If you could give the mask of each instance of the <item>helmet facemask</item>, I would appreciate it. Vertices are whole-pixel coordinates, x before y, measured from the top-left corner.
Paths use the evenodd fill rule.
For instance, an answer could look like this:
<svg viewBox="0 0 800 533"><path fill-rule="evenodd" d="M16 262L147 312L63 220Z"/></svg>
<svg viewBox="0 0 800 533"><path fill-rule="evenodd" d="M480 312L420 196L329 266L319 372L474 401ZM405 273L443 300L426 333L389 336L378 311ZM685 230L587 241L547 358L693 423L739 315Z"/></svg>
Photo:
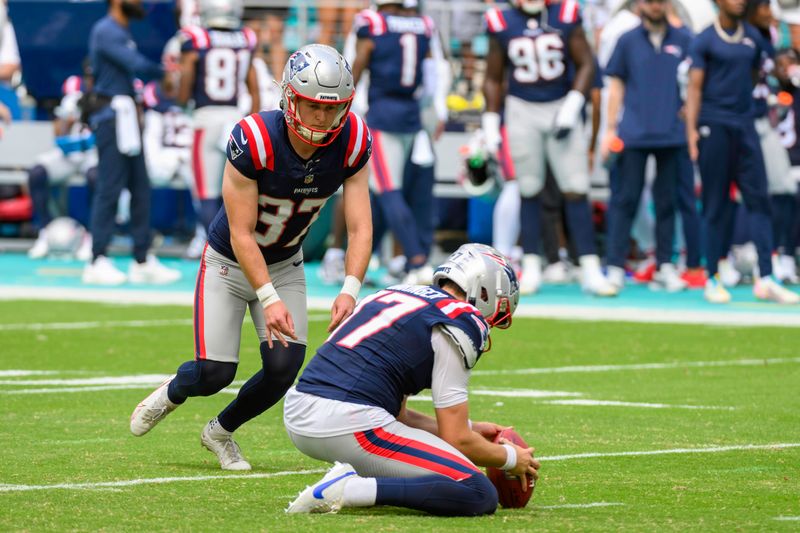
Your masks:
<svg viewBox="0 0 800 533"><path fill-rule="evenodd" d="M285 105L284 112L288 128L303 141L314 146L326 146L332 143L344 126L346 117L352 104L353 95L343 100L338 99L335 94L327 95L321 94L322 98L310 98L301 94L289 83L285 83L283 88ZM326 105L335 105L339 107L332 123L327 128L320 128L309 125L300 114L297 104L299 100Z"/></svg>
<svg viewBox="0 0 800 533"><path fill-rule="evenodd" d="M531 15L535 15L540 13L546 6L546 0L514 0L513 3L517 8L526 13Z"/></svg>

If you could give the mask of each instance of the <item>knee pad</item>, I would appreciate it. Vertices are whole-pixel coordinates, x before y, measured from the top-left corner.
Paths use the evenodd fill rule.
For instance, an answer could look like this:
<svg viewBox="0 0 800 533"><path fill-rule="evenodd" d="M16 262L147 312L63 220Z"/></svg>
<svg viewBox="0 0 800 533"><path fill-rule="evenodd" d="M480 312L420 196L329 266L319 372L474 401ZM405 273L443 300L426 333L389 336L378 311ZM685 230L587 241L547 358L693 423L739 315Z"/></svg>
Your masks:
<svg viewBox="0 0 800 533"><path fill-rule="evenodd" d="M211 396L229 385L234 379L238 364L205 360L196 360L184 363L178 370L175 380L181 395L188 396Z"/></svg>
<svg viewBox="0 0 800 533"><path fill-rule="evenodd" d="M493 514L496 510L498 503L498 494L496 489L487 476L479 472L460 482L470 487L472 491L468 507L473 511L474 515L478 515Z"/></svg>
<svg viewBox="0 0 800 533"><path fill-rule="evenodd" d="M28 182L30 189L47 188L49 180L47 171L43 165L36 165L30 169L28 173Z"/></svg>
<svg viewBox="0 0 800 533"><path fill-rule="evenodd" d="M265 378L275 383L285 384L287 390L294 381L303 363L305 355L306 349L305 345L292 342L288 342L288 348L275 341L271 350L266 342L261 342L260 349Z"/></svg>

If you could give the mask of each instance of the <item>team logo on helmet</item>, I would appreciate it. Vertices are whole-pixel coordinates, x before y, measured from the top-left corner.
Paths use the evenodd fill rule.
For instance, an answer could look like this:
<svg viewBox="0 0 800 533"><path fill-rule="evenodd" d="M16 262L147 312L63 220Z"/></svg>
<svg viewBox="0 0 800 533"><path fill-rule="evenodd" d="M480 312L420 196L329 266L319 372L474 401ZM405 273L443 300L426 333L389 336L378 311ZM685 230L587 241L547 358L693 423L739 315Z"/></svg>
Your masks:
<svg viewBox="0 0 800 533"><path fill-rule="evenodd" d="M289 58L290 70L290 77L293 78L299 73L306 69L310 65L304 54L301 52L296 52Z"/></svg>

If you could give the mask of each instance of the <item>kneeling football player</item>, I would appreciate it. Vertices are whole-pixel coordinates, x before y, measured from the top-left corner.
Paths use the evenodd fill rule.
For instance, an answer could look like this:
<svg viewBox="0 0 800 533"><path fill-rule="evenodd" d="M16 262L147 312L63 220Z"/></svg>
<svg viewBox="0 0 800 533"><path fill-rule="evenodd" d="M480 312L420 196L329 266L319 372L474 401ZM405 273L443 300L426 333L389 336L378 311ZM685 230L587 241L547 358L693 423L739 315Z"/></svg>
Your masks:
<svg viewBox="0 0 800 533"><path fill-rule="evenodd" d="M501 254L489 246L468 243L457 250L435 272L433 286L398 285L364 298L353 314L330 337L307 366L295 388L290 389L285 402L284 421L293 444L305 455L335 464L319 482L300 493L286 511L291 513L336 512L343 507L391 505L426 511L438 515L478 515L494 513L498 503L497 490L477 466L496 466L516 475L524 486L538 477L539 462L532 457L533 448L523 448L506 441L491 442L504 427L489 423L469 423L467 388L470 372L488 344L490 327L508 328L519 298L519 286L512 268ZM430 387L437 417L433 418L406 408L406 398Z"/></svg>

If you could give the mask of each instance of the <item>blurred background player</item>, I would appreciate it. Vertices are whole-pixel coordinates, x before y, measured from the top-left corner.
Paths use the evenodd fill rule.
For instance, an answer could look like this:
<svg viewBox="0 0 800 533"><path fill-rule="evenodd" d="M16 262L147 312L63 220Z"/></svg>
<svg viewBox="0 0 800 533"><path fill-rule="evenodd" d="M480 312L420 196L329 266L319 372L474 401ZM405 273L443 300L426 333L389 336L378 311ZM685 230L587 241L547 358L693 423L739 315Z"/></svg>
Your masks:
<svg viewBox="0 0 800 533"><path fill-rule="evenodd" d="M303 47L291 56L283 72L281 111L260 112L241 119L230 134L223 185L224 203L209 231L209 243L200 262L194 302L195 359L179 366L177 374L138 405L131 416L131 433L142 436L189 397L214 395L233 381L238 366L241 326L248 308L259 339L262 368L243 384L235 400L204 427L200 442L218 457L222 470L250 470L231 433L278 402L293 383L304 361L308 330L306 287L302 242L327 200L344 184L344 206L348 235L347 276L331 310L330 332L352 313L371 254L371 224L367 162L371 153L371 140L363 119L349 112L355 90L350 67L337 51L327 46L313 44Z"/></svg>
<svg viewBox="0 0 800 533"><path fill-rule="evenodd" d="M692 63L689 75L686 122L688 146L691 158L698 162L702 179L703 206L707 229L706 244L706 264L709 276L704 293L706 300L712 303L728 303L732 298L718 277L718 261L724 256L729 237L732 206L729 197L731 183L736 183L750 216L750 224L758 253L759 278L755 280L753 292L756 298L790 304L800 302L800 296L786 289L772 275L771 257L773 240L770 205L764 160L754 122L753 85L762 64L765 47L762 37L754 27L744 21L746 0L716 0L719 10L719 17L692 42L690 54Z"/></svg>
<svg viewBox="0 0 800 533"><path fill-rule="evenodd" d="M147 79L160 79L165 71L161 65L152 62L137 51L128 26L131 20L144 18L144 11L140 0L109 0L108 15L93 25L89 40L89 56L95 81L92 96L86 102L90 109L89 123L95 135L98 149L98 177L91 209L92 261L84 268L82 279L85 284L119 285L128 279L135 283L171 283L180 278L180 272L163 266L154 255L149 254L152 238L150 223L150 185L143 154L138 109L134 99L134 76L139 75ZM131 193L131 229L135 262L131 264L128 276L116 268L106 256L115 226L114 221L118 200L124 187Z"/></svg>
<svg viewBox="0 0 800 533"><path fill-rule="evenodd" d="M580 9L577 0L569 0L547 7L544 0L513 0L513 9L491 9L485 14L490 43L485 84L486 110L481 119L490 150L496 151L500 144L500 109L504 102L510 148L521 196L521 241L524 252L521 281L521 294L532 294L538 290L541 282L541 247L540 194L545 182L545 163L549 162L559 187L564 194L569 232L574 240L581 267L581 284L586 291L599 296L614 296L618 291L603 275L597 254L588 196L589 191L588 150L581 114L594 79L595 63L581 24Z"/></svg>
<svg viewBox="0 0 800 533"><path fill-rule="evenodd" d="M432 269L428 262L428 245L414 217L414 209L403 196L403 181L406 165L412 154L415 140L422 129L419 101L415 95L425 79L435 80L435 63L424 61L430 57L433 24L430 18L409 13L404 10L402 0L377 0L378 11L364 10L356 17L356 55L353 67L354 80L358 83L363 73L368 70L370 76L367 119L374 141L374 155L370 162L370 183L382 213L395 238L406 256L407 283L430 282ZM423 192L419 192L420 201L430 201ZM434 70L428 75L423 77L423 67Z"/></svg>
<svg viewBox="0 0 800 533"><path fill-rule="evenodd" d="M92 78L88 60L84 64L83 76L69 76L62 85L62 99L54 111L55 118L53 124L57 147L45 152L38 156L36 165L28 171L28 186L33 205L33 211L39 230L38 236L27 255L32 258L40 258L46 256L49 251L47 233L47 226L53 219L51 205L51 186L64 184L69 178L77 174L85 176L91 199L97 176L97 166L98 160L94 137L87 124L82 121L81 102L84 95L92 91ZM89 261L92 256L92 245L91 236L87 233L75 255L78 260Z"/></svg>
<svg viewBox="0 0 800 533"><path fill-rule="evenodd" d="M225 144L231 128L242 115L237 107L242 86L246 86L251 98L251 114L260 110L260 97L256 75L252 65L252 55L257 44L256 33L251 29L242 25L243 6L241 0L198 0L199 14L203 26L190 26L181 29L180 87L178 94L178 105L185 105L191 100L194 105L193 173L196 185L194 189L199 202L199 219L207 231L220 207L222 175L225 162Z"/></svg>
<svg viewBox="0 0 800 533"><path fill-rule="evenodd" d="M613 191L609 204L609 217L615 221L609 229L607 246L608 279L621 289L625 278L624 264L628 254L631 230L643 191L648 157L652 155L656 158L657 174L653 186L656 220L656 271L653 282L659 289L675 292L685 289L687 285L672 262L675 227L675 213L681 158L686 149L685 124L680 118L682 103L677 81L678 66L687 57L691 36L687 31L671 26L667 19L667 0L637 0L643 23L620 38L606 68L606 75L610 77L606 132L602 147L603 159L608 159L613 141L620 139L625 145L619 161L619 186ZM620 112L623 102L625 111L620 121ZM652 101L659 101L659 106L653 106Z"/></svg>
<svg viewBox="0 0 800 533"><path fill-rule="evenodd" d="M467 388L471 371L488 346L490 327L508 328L519 298L518 284L511 265L494 249L484 245L462 245L434 274L434 286L394 286L363 299L356 312L320 348L286 398L283 418L293 444L307 456L337 464L316 484L307 488L288 506L287 513L334 513L344 507L394 505L446 516L474 516L494 513L497 506L497 491L478 466L495 466L521 478L522 485L534 484L539 466L530 449L505 442L491 442L504 427L487 422L470 423ZM407 397L431 388L436 418L406 408Z"/></svg>

